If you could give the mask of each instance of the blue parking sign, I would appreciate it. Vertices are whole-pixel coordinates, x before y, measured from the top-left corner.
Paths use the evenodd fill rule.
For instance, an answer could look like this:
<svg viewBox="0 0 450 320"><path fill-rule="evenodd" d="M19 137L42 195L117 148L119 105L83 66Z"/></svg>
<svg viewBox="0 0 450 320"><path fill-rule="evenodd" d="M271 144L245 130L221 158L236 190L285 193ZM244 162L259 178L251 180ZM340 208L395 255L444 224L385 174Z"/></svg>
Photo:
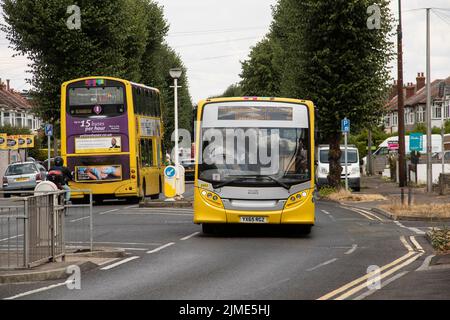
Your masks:
<svg viewBox="0 0 450 320"><path fill-rule="evenodd" d="M341 119L341 131L344 133L349 133L350 131L350 120L346 118L345 117L342 121Z"/></svg>
<svg viewBox="0 0 450 320"><path fill-rule="evenodd" d="M45 127L45 135L48 136L53 136L53 125L49 124L46 124Z"/></svg>

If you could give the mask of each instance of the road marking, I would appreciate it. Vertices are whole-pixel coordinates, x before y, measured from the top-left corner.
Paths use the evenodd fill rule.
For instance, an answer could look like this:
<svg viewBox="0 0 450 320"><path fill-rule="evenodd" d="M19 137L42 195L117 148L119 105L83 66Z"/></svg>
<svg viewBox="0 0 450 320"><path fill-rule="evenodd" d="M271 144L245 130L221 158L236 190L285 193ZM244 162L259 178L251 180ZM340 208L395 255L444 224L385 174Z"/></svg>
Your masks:
<svg viewBox="0 0 450 320"><path fill-rule="evenodd" d="M107 214L113 212L119 211L119 209L112 209L107 211L101 212L98 214L101 215Z"/></svg>
<svg viewBox="0 0 450 320"><path fill-rule="evenodd" d="M168 243L157 248L149 251L147 251L147 254L155 253L162 250L162 249L166 248L175 244L174 242L169 242L171 243Z"/></svg>
<svg viewBox="0 0 450 320"><path fill-rule="evenodd" d="M330 213L329 212L325 210L321 210L322 212L328 215L330 215Z"/></svg>
<svg viewBox="0 0 450 320"><path fill-rule="evenodd" d="M182 216L187 216L191 217L194 215L192 214L188 214L172 212L132 212L122 212L118 213L112 213L115 215L163 215Z"/></svg>
<svg viewBox="0 0 450 320"><path fill-rule="evenodd" d="M388 285L394 281L397 280L410 272L408 271L404 271L388 279L380 284L380 288L378 289L372 289L360 295L353 299L354 300L361 300L369 296Z"/></svg>
<svg viewBox="0 0 450 320"><path fill-rule="evenodd" d="M357 244L353 244L351 249L344 253L347 255L348 255L352 253L356 250L358 246Z"/></svg>
<svg viewBox="0 0 450 320"><path fill-rule="evenodd" d="M332 258L334 259L329 260L318 265L309 269L306 270L308 271L312 271L317 269L321 267L332 263L338 260L337 258Z"/></svg>
<svg viewBox="0 0 450 320"><path fill-rule="evenodd" d="M428 258L427 256L421 266L417 269L415 270L418 271L424 271L429 270L431 259L436 255L429 255Z"/></svg>
<svg viewBox="0 0 450 320"><path fill-rule="evenodd" d="M406 261L398 265L377 277L377 279L381 280L386 277L390 275L404 267L412 263L424 253L418 253L420 254L416 254L410 258ZM334 300L343 300L349 297L367 287L367 283L362 283L356 287L335 298Z"/></svg>
<svg viewBox="0 0 450 320"><path fill-rule="evenodd" d="M89 216L87 217L80 218L78 219L70 220L70 222L77 222L83 220L91 218Z"/></svg>
<svg viewBox="0 0 450 320"><path fill-rule="evenodd" d="M401 235L400 240L405 247L409 252L414 252L413 248L411 247L403 235L402 237Z"/></svg>
<svg viewBox="0 0 450 320"><path fill-rule="evenodd" d="M123 209L129 209L138 207L138 205L131 205L133 206L128 206Z"/></svg>
<svg viewBox="0 0 450 320"><path fill-rule="evenodd" d="M13 300L22 297L45 291L53 289L73 282L70 280L64 281L66 282L56 284L41 288L33 290L18 294L17 295L5 298L3 299L6 300Z"/></svg>
<svg viewBox="0 0 450 320"><path fill-rule="evenodd" d="M343 207L343 209L355 212L361 215L370 220L374 221L375 219L371 217L365 213L355 210L354 208L341 206L342 209Z"/></svg>
<svg viewBox="0 0 450 320"><path fill-rule="evenodd" d="M425 250L423 248L418 242L415 238L414 236L410 236L410 239L413 244L419 252L425 252Z"/></svg>
<svg viewBox="0 0 450 320"><path fill-rule="evenodd" d="M372 217L374 217L380 221L384 222L385 220L381 218L375 214L366 210L358 208L355 208L355 210L362 212Z"/></svg>
<svg viewBox="0 0 450 320"><path fill-rule="evenodd" d="M182 241L183 241L187 240L200 233L201 232L195 232L187 236L180 239Z"/></svg>
<svg viewBox="0 0 450 320"><path fill-rule="evenodd" d="M409 230L414 232L415 233L420 235L424 235L425 233L425 232L417 228L413 227L407 227L402 224L398 221L397 220L393 222L395 223L395 224L402 228L409 229Z"/></svg>
<svg viewBox="0 0 450 320"><path fill-rule="evenodd" d="M136 259L141 258L138 256L133 256L128 258L127 258L112 264L105 267L101 268L101 270L109 270L123 264Z"/></svg>
<svg viewBox="0 0 450 320"><path fill-rule="evenodd" d="M154 246L161 245L161 243L144 243L126 242L92 242L95 244L103 244L122 245L137 245ZM91 242L89 242L73 241L69 241L66 243L71 244L87 244Z"/></svg>
<svg viewBox="0 0 450 320"><path fill-rule="evenodd" d="M365 275L352 281L351 282L344 285L327 294L326 294L316 300L326 300L330 298L339 294L363 281L367 280L368 278L373 276L375 272L373 272ZM378 271L381 272L402 262L415 254L414 252L408 252L408 253L401 257L386 265L381 267Z"/></svg>
<svg viewBox="0 0 450 320"><path fill-rule="evenodd" d="M1 239L0 238L0 242L1 242L17 238L24 236L23 235L22 233L21 235L19 235L7 238Z"/></svg>

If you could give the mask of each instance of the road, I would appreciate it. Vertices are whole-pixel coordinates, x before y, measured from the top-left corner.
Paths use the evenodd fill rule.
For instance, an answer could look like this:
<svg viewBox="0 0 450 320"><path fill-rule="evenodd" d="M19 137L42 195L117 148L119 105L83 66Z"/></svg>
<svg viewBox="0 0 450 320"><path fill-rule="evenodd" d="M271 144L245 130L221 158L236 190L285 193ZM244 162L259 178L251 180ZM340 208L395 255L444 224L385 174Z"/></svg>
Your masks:
<svg viewBox="0 0 450 320"><path fill-rule="evenodd" d="M317 222L310 236L298 236L278 227L260 228L232 228L218 235L208 236L202 234L200 226L192 224L192 209L159 209L141 208L117 202L113 202L106 205L94 207L95 234L95 246L124 248L128 256L81 275L81 290L69 290L61 280L35 283L0 285L0 298L29 299L249 299L450 299L450 269L434 270L426 269L427 259L433 252L423 234L432 225L414 222L398 224L381 216L331 203L318 203L316 209ZM367 271L380 270L381 281L368 281ZM78 223L77 218L69 216L69 222ZM80 234L72 230L74 236L80 238ZM416 270L422 266L423 271Z"/></svg>

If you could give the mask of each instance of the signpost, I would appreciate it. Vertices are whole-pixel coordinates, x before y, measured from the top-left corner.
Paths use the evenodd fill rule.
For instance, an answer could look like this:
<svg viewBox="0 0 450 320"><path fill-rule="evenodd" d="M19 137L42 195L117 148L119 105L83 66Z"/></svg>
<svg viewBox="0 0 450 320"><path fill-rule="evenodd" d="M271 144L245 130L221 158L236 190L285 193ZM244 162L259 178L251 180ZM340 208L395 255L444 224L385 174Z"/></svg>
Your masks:
<svg viewBox="0 0 450 320"><path fill-rule="evenodd" d="M49 124L46 124L45 127L45 135L47 136L48 148L48 166L47 170L50 170L50 165L51 167L50 160L51 154L50 150L51 140L51 136L53 136L53 125Z"/></svg>
<svg viewBox="0 0 450 320"><path fill-rule="evenodd" d="M341 119L341 130L344 134L345 155L345 188L348 192L348 170L347 166L348 162L348 154L347 150L348 142L348 134L350 131L350 120L346 118L345 117L342 121Z"/></svg>

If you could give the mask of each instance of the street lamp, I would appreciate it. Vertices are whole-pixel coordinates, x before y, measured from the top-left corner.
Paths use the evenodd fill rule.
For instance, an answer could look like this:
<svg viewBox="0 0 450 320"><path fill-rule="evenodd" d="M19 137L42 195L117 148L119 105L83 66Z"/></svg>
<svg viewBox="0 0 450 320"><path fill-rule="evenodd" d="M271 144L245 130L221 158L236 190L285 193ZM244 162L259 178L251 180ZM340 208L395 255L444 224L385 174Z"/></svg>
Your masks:
<svg viewBox="0 0 450 320"><path fill-rule="evenodd" d="M174 79L174 119L175 141L175 166L178 171L179 159L179 155L178 142L179 138L178 131L178 79L181 77L182 73L182 69L180 68L172 68L169 72L171 77Z"/></svg>

